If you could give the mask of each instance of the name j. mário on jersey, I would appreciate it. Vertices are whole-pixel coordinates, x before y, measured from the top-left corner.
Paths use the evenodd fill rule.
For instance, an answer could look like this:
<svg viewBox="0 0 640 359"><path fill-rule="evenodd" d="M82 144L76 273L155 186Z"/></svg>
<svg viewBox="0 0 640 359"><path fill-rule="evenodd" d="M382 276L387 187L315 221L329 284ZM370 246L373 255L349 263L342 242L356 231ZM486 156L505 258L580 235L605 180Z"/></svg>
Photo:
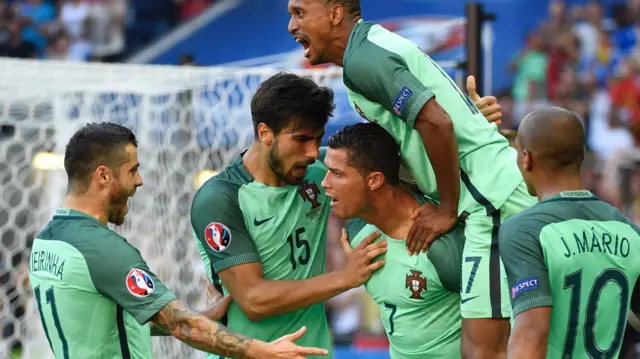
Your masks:
<svg viewBox="0 0 640 359"><path fill-rule="evenodd" d="M630 243L628 239L621 235L603 232L597 233L592 227L591 231L583 231L580 233L572 233L572 238L560 237L565 249L564 256L567 257L584 253L600 253L618 256L626 258L630 252Z"/></svg>

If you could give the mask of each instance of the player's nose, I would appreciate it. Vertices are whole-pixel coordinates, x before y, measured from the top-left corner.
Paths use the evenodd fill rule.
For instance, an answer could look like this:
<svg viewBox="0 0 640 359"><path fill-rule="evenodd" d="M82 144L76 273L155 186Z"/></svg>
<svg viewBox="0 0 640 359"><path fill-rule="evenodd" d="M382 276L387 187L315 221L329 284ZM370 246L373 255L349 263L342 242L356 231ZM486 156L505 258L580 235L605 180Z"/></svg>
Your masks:
<svg viewBox="0 0 640 359"><path fill-rule="evenodd" d="M292 34L294 36L298 29L298 23L292 15L288 24L288 32Z"/></svg>
<svg viewBox="0 0 640 359"><path fill-rule="evenodd" d="M328 178L330 174L330 172L327 172L321 183L321 187L325 189L328 189L330 187L329 184Z"/></svg>

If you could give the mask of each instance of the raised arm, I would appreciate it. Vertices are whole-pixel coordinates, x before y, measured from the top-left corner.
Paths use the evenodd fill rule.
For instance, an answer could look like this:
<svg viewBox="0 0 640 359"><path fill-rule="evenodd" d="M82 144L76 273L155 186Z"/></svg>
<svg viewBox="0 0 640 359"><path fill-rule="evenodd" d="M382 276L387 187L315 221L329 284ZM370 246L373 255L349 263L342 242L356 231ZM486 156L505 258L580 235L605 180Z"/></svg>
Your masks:
<svg viewBox="0 0 640 359"><path fill-rule="evenodd" d="M511 293L513 314L515 318L515 323L509 340L507 358L520 359L546 359L552 302L549 277L538 237L539 231L536 225L530 225L524 217L519 221L514 218L506 221L501 227L499 235L499 244L500 256L503 260Z"/></svg>
<svg viewBox="0 0 640 359"><path fill-rule="evenodd" d="M215 270L234 300L250 320L257 321L277 315L298 310L322 302L351 288L362 285L382 263L371 264L371 259L387 250L385 244L374 244L349 254L346 266L342 270L317 276L306 280L271 280L265 279L259 255L247 230L232 187L221 182L208 193L199 192L193 202L191 219L193 228L204 249L203 258ZM222 228L228 233L230 240L226 242L223 250L210 244L207 236L213 225ZM372 236L371 241L378 237Z"/></svg>

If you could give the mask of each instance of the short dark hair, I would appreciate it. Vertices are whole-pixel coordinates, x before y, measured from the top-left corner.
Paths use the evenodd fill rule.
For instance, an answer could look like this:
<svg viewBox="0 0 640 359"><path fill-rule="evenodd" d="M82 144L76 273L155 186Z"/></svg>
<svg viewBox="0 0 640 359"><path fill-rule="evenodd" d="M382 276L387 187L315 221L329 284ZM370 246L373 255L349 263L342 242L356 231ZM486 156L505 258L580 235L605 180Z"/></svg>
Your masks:
<svg viewBox="0 0 640 359"><path fill-rule="evenodd" d="M103 122L101 123L89 123L73 134L66 147L64 161L64 165L69 181L69 189L81 192L86 189L90 181L91 174L100 165L104 165L109 167L115 171L125 162L124 155L124 146L131 144L137 147L137 141L135 136L132 131L125 127L114 123Z"/></svg>
<svg viewBox="0 0 640 359"><path fill-rule="evenodd" d="M337 3L341 5L345 8L346 12L353 17L357 16L361 16L361 11L360 0L327 0L327 4L330 4Z"/></svg>
<svg viewBox="0 0 640 359"><path fill-rule="evenodd" d="M335 109L333 92L330 88L317 85L312 79L285 72L280 72L261 83L251 101L251 111L254 128L254 133L257 139L258 133L258 125L263 122L270 127L277 135L294 121L294 129L302 128L316 130L324 127Z"/></svg>
<svg viewBox="0 0 640 359"><path fill-rule="evenodd" d="M385 176L386 180L390 185L394 186L399 184L400 156L399 147L394 138L382 127L374 123L360 123L347 126L333 134L328 141L329 148L347 150L349 165L356 167L361 174L365 176L372 172L380 172Z"/></svg>

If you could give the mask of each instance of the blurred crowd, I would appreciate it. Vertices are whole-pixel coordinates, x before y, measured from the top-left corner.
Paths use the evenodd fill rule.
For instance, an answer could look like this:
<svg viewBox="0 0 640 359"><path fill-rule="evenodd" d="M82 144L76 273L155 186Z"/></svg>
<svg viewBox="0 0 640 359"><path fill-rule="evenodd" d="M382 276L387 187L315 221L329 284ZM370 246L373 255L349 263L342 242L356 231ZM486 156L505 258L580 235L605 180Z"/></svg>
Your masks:
<svg viewBox="0 0 640 359"><path fill-rule="evenodd" d="M37 58L76 61L118 62L165 34L177 25L196 16L212 4L215 0L0 0L0 56L19 58Z"/></svg>
<svg viewBox="0 0 640 359"><path fill-rule="evenodd" d="M585 164L584 179L588 186L602 198L618 207L635 220L640 223L640 170L640 153L637 149L640 144L640 48L638 44L638 33L640 21L640 0L618 1L606 7L599 1L588 1L583 5L567 6L561 1L550 2L548 19L527 34L525 45L521 52L514 56L509 69L514 73L513 87L500 93L499 99L504 109L505 119L503 127L516 130L519 122L529 111L539 106L556 105L571 109L582 118L587 132L588 154Z"/></svg>

